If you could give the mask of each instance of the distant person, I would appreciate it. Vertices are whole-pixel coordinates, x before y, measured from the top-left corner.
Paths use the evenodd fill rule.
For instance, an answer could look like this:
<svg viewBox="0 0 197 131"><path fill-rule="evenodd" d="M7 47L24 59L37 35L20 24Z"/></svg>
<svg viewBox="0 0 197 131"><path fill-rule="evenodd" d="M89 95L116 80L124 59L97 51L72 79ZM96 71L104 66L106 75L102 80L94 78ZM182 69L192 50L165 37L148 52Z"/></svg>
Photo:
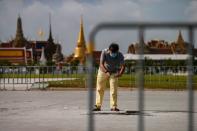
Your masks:
<svg viewBox="0 0 197 131"><path fill-rule="evenodd" d="M97 77L96 94L96 104L94 109L92 110L95 111L101 111L101 109L104 93L107 81L109 81L110 87L110 105L111 111L119 111L119 109L117 107L117 93L118 83L118 79L124 72L125 66L123 53L119 52L119 45L115 43L112 43L109 47L108 49L104 49L101 54L100 59L100 64Z"/></svg>

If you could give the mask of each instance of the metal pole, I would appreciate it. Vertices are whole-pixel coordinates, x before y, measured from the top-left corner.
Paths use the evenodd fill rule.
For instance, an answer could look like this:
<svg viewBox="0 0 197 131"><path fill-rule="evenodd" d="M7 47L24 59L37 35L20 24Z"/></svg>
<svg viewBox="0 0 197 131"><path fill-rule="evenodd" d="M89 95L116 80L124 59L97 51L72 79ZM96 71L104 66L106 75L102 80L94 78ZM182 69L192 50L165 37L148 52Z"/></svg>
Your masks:
<svg viewBox="0 0 197 131"><path fill-rule="evenodd" d="M139 29L139 37L138 35L139 39L139 58L137 68L138 66L137 79L138 95L138 101L139 99L138 107L140 114L139 112L138 121L138 131L144 131L144 116L143 118L144 110L144 76L143 71L144 65L143 60L144 62L143 58L144 48L144 31L143 27L140 26Z"/></svg>
<svg viewBox="0 0 197 131"><path fill-rule="evenodd" d="M193 79L192 81L193 77L193 50L194 42L193 38L194 40L193 32L194 34L192 26L189 26L189 34L188 32L189 38L189 44L190 42L188 49L188 54L189 54L187 66L188 74L187 80L188 96L189 96L188 101L188 131L194 131L194 119L193 115L194 109L194 99L193 84Z"/></svg>
<svg viewBox="0 0 197 131"><path fill-rule="evenodd" d="M40 71L40 66L38 66L39 70L39 75L38 73L39 81L38 85L39 83L39 90L40 88L40 75L41 69Z"/></svg>
<svg viewBox="0 0 197 131"><path fill-rule="evenodd" d="M130 79L130 86L132 90L132 76L131 71L131 67L129 67L129 71Z"/></svg>
<svg viewBox="0 0 197 131"><path fill-rule="evenodd" d="M26 85L26 90L28 90L28 78L27 74L28 70L28 66L24 67L26 68L25 73L25 77L26 81L25 79Z"/></svg>
<svg viewBox="0 0 197 131"><path fill-rule="evenodd" d="M12 78L13 86L13 92L15 89L14 82L15 84L14 79L14 67L11 67L12 71L11 69L12 74Z"/></svg>
<svg viewBox="0 0 197 131"><path fill-rule="evenodd" d="M93 57L94 43L96 41L94 41L96 33L96 31L95 33L94 31L90 33L90 40L89 40L90 42L88 46L88 52L86 64L87 66L87 80L88 96L88 115L89 113L88 122L88 131L93 131L95 130L94 121L94 115L92 109L93 111L94 97L94 77L93 73L94 73Z"/></svg>
<svg viewBox="0 0 197 131"><path fill-rule="evenodd" d="M45 74L44 70L45 72L45 67L43 65L42 69L43 67L42 74L43 72L42 77L43 75L42 84L42 89L44 89L44 72Z"/></svg>
<svg viewBox="0 0 197 131"><path fill-rule="evenodd" d="M6 90L5 83L6 82L5 75L5 67L3 67L4 80L4 88L2 89Z"/></svg>
<svg viewBox="0 0 197 131"><path fill-rule="evenodd" d="M88 122L89 127L88 125L88 131L94 131L94 117L92 112L93 106L94 95L93 90L94 92L93 85L93 61L92 63L93 59L91 55L89 55L88 58L87 65L88 71L87 78L88 94L88 115L89 113Z"/></svg>
<svg viewBox="0 0 197 131"><path fill-rule="evenodd" d="M30 86L32 84L32 68L33 66L30 67L30 73L29 71L30 75ZM29 88L28 90L30 90ZM32 87L30 87L30 88L31 88Z"/></svg>
<svg viewBox="0 0 197 131"><path fill-rule="evenodd" d="M1 82L3 74L3 67L1 65L0 72L1 70L0 75L0 90L2 90L1 85L2 85Z"/></svg>

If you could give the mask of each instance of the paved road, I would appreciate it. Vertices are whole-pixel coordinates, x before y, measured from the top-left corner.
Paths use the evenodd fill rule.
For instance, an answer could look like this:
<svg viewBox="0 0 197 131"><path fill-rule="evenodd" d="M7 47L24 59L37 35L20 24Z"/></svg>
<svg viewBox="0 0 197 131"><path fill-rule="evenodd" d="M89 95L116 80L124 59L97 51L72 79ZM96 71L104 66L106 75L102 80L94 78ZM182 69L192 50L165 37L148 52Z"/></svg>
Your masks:
<svg viewBox="0 0 197 131"><path fill-rule="evenodd" d="M0 91L0 131L86 131L87 125L87 118L88 116L86 110L87 91ZM146 103L145 106L146 114L144 115L145 119L145 125L146 131L187 131L187 91L146 91L145 94ZM104 114L95 114L96 126L96 131L137 131L137 121L138 115ZM119 92L119 107L123 110L128 110L137 111L137 91L123 90ZM109 110L109 91L107 91L105 95L103 110ZM195 102L195 111L194 116L196 120L194 124L197 125L197 102ZM195 96L197 93L195 91ZM197 127L194 128L197 130Z"/></svg>

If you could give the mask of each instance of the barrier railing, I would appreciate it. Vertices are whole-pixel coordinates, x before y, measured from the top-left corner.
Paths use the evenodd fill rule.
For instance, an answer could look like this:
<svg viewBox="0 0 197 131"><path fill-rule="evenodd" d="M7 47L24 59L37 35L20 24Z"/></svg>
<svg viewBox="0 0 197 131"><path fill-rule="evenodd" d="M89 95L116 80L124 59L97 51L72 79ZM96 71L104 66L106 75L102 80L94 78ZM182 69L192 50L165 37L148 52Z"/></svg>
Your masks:
<svg viewBox="0 0 197 131"><path fill-rule="evenodd" d="M36 88L40 89L44 89L47 87L62 87L66 88L70 87L75 88L75 87L86 88L87 84L86 78L87 68L84 66L63 66L60 68L53 66L0 66L0 90L27 90ZM186 84L187 79L186 79L188 72L186 66L144 66L143 75L144 73L144 86L147 88L152 88L173 89L186 89ZM126 67L125 72L119 81L119 86L122 87L136 88L136 78L137 66ZM197 66L193 66L194 79L193 84L195 89L197 86ZM96 77L97 69L98 68L94 68L94 77Z"/></svg>
<svg viewBox="0 0 197 131"><path fill-rule="evenodd" d="M85 81L85 78L86 68L82 66L64 66L60 68L55 66L1 66L0 69L0 89L3 90L9 89L14 90L18 89L23 90L28 90L32 88L37 88L44 89L48 86L61 86L63 85L67 87L74 87L74 86L78 87L83 86L79 83Z"/></svg>
<svg viewBox="0 0 197 131"><path fill-rule="evenodd" d="M90 115L88 117L88 131L93 131L95 130L94 123L95 123L94 118L94 114L92 111L94 103L94 91L93 89L94 85L93 70L92 65L93 67L93 55L92 48L95 47L96 41L96 37L99 32L105 30L137 30L138 35L139 47L139 58L137 61L137 65L136 86L138 89L138 110L140 113L138 117L138 131L144 131L144 125L145 121L143 116L144 110L144 74L143 76L144 63L142 59L143 58L144 50L144 35L146 30L155 29L178 29L183 28L187 30L188 32L189 43L187 47L187 52L188 56L187 61L187 82L186 86L188 90L188 126L187 130L190 131L194 131L194 116L193 118L194 105L193 78L194 78L193 73L193 58L194 36L194 30L197 26L197 23L191 23L187 22L183 23L179 22L163 22L165 23L159 22L155 23L145 22L146 23L140 22L134 22L136 23L128 22L116 22L118 23L113 22L109 23L101 23L96 26L91 32L89 38L90 43L89 47L91 47L89 51L89 55L87 60L88 74L87 78L88 82L87 84L88 88L88 110Z"/></svg>

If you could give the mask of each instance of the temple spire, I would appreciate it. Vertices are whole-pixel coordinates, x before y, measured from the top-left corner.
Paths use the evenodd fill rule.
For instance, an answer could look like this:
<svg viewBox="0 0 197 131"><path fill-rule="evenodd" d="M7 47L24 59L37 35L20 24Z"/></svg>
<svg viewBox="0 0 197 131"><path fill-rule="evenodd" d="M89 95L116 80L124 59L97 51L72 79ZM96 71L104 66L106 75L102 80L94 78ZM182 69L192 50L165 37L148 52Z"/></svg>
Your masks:
<svg viewBox="0 0 197 131"><path fill-rule="evenodd" d="M75 49L74 55L74 59L77 60L79 60L82 65L85 61L86 49L85 39L84 35L83 22L82 16L81 15L80 26L80 30L78 36L77 45Z"/></svg>
<svg viewBox="0 0 197 131"><path fill-rule="evenodd" d="M84 34L83 23L83 19L81 15L80 25L80 29L78 37L77 46L84 47L85 47L85 39Z"/></svg>
<svg viewBox="0 0 197 131"><path fill-rule="evenodd" d="M26 41L23 34L22 23L22 21L20 15L18 15L17 24L16 34L13 45L15 47L24 47L26 45Z"/></svg>
<svg viewBox="0 0 197 131"><path fill-rule="evenodd" d="M49 35L48 42L53 43L52 31L51 22L51 14L49 14Z"/></svg>
<svg viewBox="0 0 197 131"><path fill-rule="evenodd" d="M181 31L179 29L179 34L177 40L177 44L181 46L181 48L184 48L184 39L183 39Z"/></svg>

